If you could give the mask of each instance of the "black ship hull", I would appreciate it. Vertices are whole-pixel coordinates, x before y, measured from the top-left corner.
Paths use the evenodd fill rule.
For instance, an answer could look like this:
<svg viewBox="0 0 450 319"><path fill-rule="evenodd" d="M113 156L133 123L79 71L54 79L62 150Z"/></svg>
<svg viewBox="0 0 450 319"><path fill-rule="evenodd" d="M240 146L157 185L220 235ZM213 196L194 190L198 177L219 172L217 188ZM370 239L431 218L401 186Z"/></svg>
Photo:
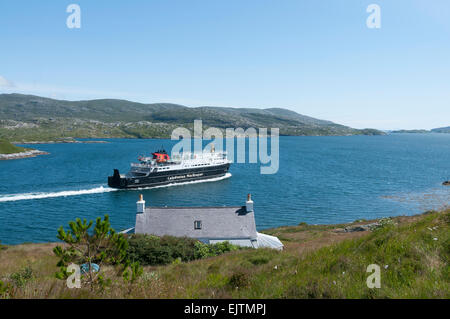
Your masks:
<svg viewBox="0 0 450 319"><path fill-rule="evenodd" d="M124 189L161 186L170 184L190 182L193 181L205 180L222 177L228 172L230 165L229 163L210 167L201 167L197 168L168 171L164 171L152 173L146 176L121 177L119 171L115 168L113 176L108 176L108 185L113 188Z"/></svg>

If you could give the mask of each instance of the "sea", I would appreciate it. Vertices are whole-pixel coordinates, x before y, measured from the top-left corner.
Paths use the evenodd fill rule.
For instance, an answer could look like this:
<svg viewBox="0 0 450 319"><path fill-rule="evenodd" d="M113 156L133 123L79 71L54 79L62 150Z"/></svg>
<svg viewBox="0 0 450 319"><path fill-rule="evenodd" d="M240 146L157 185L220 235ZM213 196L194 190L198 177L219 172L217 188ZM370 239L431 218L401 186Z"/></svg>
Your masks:
<svg viewBox="0 0 450 319"><path fill-rule="evenodd" d="M161 147L169 151L178 141L159 139L107 139L105 143L91 143L20 145L45 151L51 154L24 159L0 161L0 242L4 244L17 244L29 242L55 242L58 226L68 227L68 222L77 218L93 220L108 213L113 228L120 231L134 226L138 196L143 193L147 206L228 206L244 205L247 194L251 192L254 203L257 229L262 230L286 225L343 223L358 220L403 215L411 215L450 205L450 187L441 185L443 181L450 180L450 134L391 134L380 136L351 136L291 137L283 136L279 138L279 170L274 174L261 174L261 167L267 164L249 162L249 139L244 139L247 145L245 163L232 163L228 178L207 182L161 187L152 189L118 190L107 187L107 178L116 167L122 173L128 172L131 162L137 162L138 155L148 155Z"/></svg>

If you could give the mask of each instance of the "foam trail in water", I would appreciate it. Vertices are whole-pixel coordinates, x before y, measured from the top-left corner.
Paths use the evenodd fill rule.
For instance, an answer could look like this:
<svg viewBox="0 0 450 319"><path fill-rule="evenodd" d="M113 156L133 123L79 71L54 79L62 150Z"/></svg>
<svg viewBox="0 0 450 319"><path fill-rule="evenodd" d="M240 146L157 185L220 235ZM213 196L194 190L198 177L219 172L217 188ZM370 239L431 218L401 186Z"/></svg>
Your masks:
<svg viewBox="0 0 450 319"><path fill-rule="evenodd" d="M32 193L16 194L6 195L0 196L0 202L8 202L13 201L28 200L48 198L62 197L84 195L111 192L119 190L117 189L101 186L99 187L90 189L82 190L65 191L44 193ZM165 185L149 187L139 188L133 189L136 190L148 189L175 186L207 182L219 181L231 177L231 173L226 173L224 176L220 177L203 180L192 181L179 183L173 183Z"/></svg>
<svg viewBox="0 0 450 319"><path fill-rule="evenodd" d="M135 190L151 189L168 187L175 186L185 185L192 184L218 181L226 179L232 176L231 173L226 173L225 175L220 177L208 179L199 180L184 182L173 183L165 185L155 186L145 187L139 188L135 188Z"/></svg>
<svg viewBox="0 0 450 319"><path fill-rule="evenodd" d="M33 193L15 194L0 196L0 202L8 202L13 201L28 200L59 197L74 196L92 194L110 192L118 190L112 188L100 186L100 187L89 189L82 190L62 191L58 192L40 193Z"/></svg>

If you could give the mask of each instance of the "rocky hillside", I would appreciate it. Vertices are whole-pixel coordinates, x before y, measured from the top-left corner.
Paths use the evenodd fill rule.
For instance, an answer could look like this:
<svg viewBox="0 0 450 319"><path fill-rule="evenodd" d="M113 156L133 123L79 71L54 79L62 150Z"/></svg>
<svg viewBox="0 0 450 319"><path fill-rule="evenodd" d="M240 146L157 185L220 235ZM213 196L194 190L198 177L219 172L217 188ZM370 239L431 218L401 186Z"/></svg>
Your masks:
<svg viewBox="0 0 450 319"><path fill-rule="evenodd" d="M0 99L0 137L16 141L30 141L40 139L46 140L64 137L76 137L80 138L99 137L133 137L142 138L169 137L173 129L180 126L191 128L195 119L202 119L204 127L233 128L241 127L245 129L250 127L259 128L280 128L280 135L376 135L384 133L373 129L358 130L331 122L302 115L292 111L280 108L271 108L265 109L220 107L206 106L193 108L175 104L165 103L144 104L123 100L109 99L82 101L71 101L57 100L30 95L14 94L1 94Z"/></svg>

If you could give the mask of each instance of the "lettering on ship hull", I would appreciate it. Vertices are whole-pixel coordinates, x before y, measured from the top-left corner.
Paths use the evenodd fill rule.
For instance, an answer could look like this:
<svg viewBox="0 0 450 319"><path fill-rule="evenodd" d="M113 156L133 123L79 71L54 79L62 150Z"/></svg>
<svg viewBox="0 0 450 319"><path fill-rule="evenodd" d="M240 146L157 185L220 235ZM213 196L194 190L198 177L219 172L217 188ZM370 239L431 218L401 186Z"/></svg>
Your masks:
<svg viewBox="0 0 450 319"><path fill-rule="evenodd" d="M168 177L167 181L168 180L176 180L180 179L191 178L200 177L204 175L203 173L194 173L185 175L172 176Z"/></svg>

